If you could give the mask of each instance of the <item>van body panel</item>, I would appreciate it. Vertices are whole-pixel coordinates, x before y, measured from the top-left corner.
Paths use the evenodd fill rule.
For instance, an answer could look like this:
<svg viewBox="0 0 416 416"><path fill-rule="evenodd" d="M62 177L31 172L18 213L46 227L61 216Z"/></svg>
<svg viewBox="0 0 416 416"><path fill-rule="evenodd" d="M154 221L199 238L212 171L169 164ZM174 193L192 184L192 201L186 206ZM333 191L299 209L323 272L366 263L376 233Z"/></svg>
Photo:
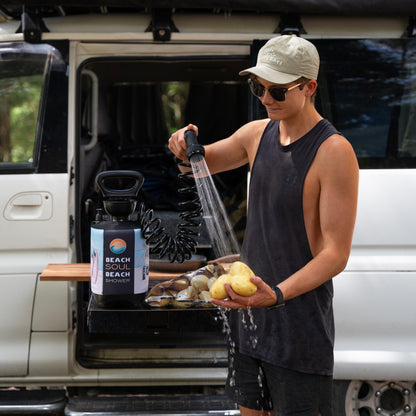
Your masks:
<svg viewBox="0 0 416 416"><path fill-rule="evenodd" d="M3 319L0 320L0 377L5 377L10 376L19 377L26 376L28 371L28 365L29 347L31 331L30 332L33 305L36 282L36 275L16 274L10 275L0 275L0 289L1 297L0 308Z"/></svg>
<svg viewBox="0 0 416 416"><path fill-rule="evenodd" d="M128 57L134 57L142 59L154 57L172 57L179 58L183 56L216 56L229 55L244 56L250 54L250 47L247 45L219 45L215 43L210 44L198 45L192 43L171 45L157 44L150 47L150 43L132 43L120 45L116 43L107 42L105 43L78 43L76 50L76 61L78 66L87 59L96 58L101 58L117 56Z"/></svg>
<svg viewBox="0 0 416 416"><path fill-rule="evenodd" d="M57 332L33 332L31 338L30 349L29 372L30 377L67 377L69 373L69 359L68 355L69 351L68 346L68 332Z"/></svg>
<svg viewBox="0 0 416 416"><path fill-rule="evenodd" d="M380 169L376 170L370 169L365 169L360 171L358 210L351 254L347 267L347 271L369 271L373 270L388 271L411 271L416 270L416 232L415 203L408 197L416 194L416 169Z"/></svg>
<svg viewBox="0 0 416 416"><path fill-rule="evenodd" d="M57 332L62 331L66 333L69 329L69 325L70 321L68 316L69 312L69 297L68 288L69 282L56 282L40 281L40 279L37 283L35 300L33 309L32 330L34 332L45 331ZM53 315L50 311L54 311Z"/></svg>
<svg viewBox="0 0 416 416"><path fill-rule="evenodd" d="M334 377L342 379L370 379L375 380L388 378L405 380L412 379L416 373L416 355L414 349L416 341L416 335L412 328L416 319L416 305L413 300L416 287L416 272L394 271L380 271L376 272L356 271L345 271L334 279L334 311L336 328L335 349L335 364Z"/></svg>

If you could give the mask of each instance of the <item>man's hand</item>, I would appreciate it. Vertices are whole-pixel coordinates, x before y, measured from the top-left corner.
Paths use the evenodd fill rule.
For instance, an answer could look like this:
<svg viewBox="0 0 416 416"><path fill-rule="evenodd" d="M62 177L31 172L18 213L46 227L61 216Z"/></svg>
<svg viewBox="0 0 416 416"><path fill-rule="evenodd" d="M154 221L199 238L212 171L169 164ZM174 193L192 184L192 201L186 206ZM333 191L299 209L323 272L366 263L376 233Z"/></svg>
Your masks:
<svg viewBox="0 0 416 416"><path fill-rule="evenodd" d="M257 286L257 290L252 296L241 296L234 292L229 284L225 283L224 286L229 296L228 300L222 300L211 298L208 302L226 308L237 309L241 308L245 309L250 308L256 308L267 307L276 304L276 295L269 285L264 282L259 276L251 276L250 281Z"/></svg>
<svg viewBox="0 0 416 416"><path fill-rule="evenodd" d="M194 130L198 135L198 129L196 125L189 124L189 125L173 133L170 138L168 146L172 153L179 159L185 161L187 160L185 153L186 153L187 145L185 139L184 134L186 130Z"/></svg>

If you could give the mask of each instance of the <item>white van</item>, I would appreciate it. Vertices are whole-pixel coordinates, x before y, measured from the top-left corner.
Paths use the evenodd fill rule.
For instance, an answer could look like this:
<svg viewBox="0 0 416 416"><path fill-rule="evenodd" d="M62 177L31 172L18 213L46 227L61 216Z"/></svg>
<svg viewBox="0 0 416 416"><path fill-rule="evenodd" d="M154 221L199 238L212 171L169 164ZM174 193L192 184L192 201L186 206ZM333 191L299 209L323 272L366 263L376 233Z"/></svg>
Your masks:
<svg viewBox="0 0 416 416"><path fill-rule="evenodd" d="M359 0L344 9L340 2L297 0L282 2L260 0L223 2L195 1L99 1L91 2L49 1L1 1L0 53L0 414L111 415L177 414L192 415L230 415L240 413L222 392L227 371L227 353L221 320L216 309L158 309L102 311L89 309L90 290L89 281L44 281L39 276L49 264L89 263L89 229L101 200L93 178L103 170L139 170L145 177L141 199L174 230L178 213L178 168L166 146L170 132L190 121L199 126L201 144L222 138L247 121L264 115L238 71L252 64L262 44L277 33L295 33L315 43L322 59L316 107L352 142L361 167L358 215L350 260L345 271L334 279L336 332L335 359L335 416L416 415L416 3L412 0L391 2ZM215 181L239 239L244 231L247 167L215 177ZM212 260L211 244L202 232L196 252Z"/></svg>

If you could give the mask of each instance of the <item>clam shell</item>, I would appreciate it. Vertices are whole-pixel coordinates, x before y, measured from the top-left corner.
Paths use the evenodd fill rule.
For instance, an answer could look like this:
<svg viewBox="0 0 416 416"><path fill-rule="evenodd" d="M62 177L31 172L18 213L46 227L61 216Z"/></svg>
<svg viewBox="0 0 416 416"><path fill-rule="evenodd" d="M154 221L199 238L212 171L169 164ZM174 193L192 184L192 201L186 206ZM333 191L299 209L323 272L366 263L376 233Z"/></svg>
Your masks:
<svg viewBox="0 0 416 416"><path fill-rule="evenodd" d="M208 290L208 285L209 279L207 276L203 275L197 275L193 277L191 281L191 285L199 292Z"/></svg>
<svg viewBox="0 0 416 416"><path fill-rule="evenodd" d="M198 296L197 292L194 287L190 286L189 287L177 293L176 297L174 298L177 300L188 300L197 299Z"/></svg>
<svg viewBox="0 0 416 416"><path fill-rule="evenodd" d="M177 278L179 279L174 279L169 286L168 286L171 291L179 292L189 287L189 283L188 279L184 278Z"/></svg>
<svg viewBox="0 0 416 416"><path fill-rule="evenodd" d="M202 291L201 293L200 291L199 298L200 300L208 302L211 297L208 291Z"/></svg>
<svg viewBox="0 0 416 416"><path fill-rule="evenodd" d="M208 290L210 289L213 284L217 279L219 277L211 277L208 281Z"/></svg>

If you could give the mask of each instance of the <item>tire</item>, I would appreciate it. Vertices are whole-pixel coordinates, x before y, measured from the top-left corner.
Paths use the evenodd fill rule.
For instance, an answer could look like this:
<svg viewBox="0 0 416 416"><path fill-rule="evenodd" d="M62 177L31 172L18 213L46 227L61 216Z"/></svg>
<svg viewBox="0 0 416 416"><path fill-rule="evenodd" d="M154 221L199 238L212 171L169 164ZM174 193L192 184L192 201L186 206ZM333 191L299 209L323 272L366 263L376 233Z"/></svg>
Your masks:
<svg viewBox="0 0 416 416"><path fill-rule="evenodd" d="M334 410L334 416L412 416L416 415L416 381L357 381L359 380L348 381L334 380L333 404Z"/></svg>
<svg viewBox="0 0 416 416"><path fill-rule="evenodd" d="M333 416L346 416L345 409L346 394L350 381L334 380L333 393Z"/></svg>

